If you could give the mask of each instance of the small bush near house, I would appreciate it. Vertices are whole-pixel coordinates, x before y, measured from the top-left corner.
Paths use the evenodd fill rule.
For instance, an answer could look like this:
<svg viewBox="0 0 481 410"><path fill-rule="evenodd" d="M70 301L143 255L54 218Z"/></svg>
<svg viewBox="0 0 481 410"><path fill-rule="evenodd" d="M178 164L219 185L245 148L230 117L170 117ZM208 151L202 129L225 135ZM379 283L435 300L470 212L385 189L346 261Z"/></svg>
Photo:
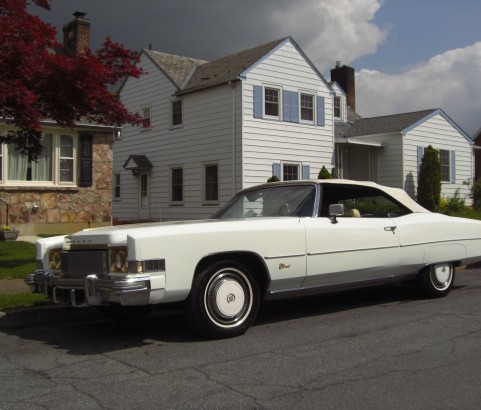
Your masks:
<svg viewBox="0 0 481 410"><path fill-rule="evenodd" d="M268 179L267 182L268 183L274 182L278 182L280 181L278 177L274 175Z"/></svg>
<svg viewBox="0 0 481 410"><path fill-rule="evenodd" d="M428 146L425 151L421 164L419 173L418 182L417 202L422 206L431 211L437 212L439 207L441 192L441 165L438 151L431 146Z"/></svg>
<svg viewBox="0 0 481 410"><path fill-rule="evenodd" d="M451 215L465 211L465 203L464 199L460 198L459 189L457 189L453 197L446 199L444 198L440 200L439 211L444 214Z"/></svg>
<svg viewBox="0 0 481 410"><path fill-rule="evenodd" d="M477 210L481 210L481 178L478 178L471 187L471 189L473 200L473 208Z"/></svg>
<svg viewBox="0 0 481 410"><path fill-rule="evenodd" d="M332 176L325 166L323 166L320 171L318 175L318 179L332 179Z"/></svg>

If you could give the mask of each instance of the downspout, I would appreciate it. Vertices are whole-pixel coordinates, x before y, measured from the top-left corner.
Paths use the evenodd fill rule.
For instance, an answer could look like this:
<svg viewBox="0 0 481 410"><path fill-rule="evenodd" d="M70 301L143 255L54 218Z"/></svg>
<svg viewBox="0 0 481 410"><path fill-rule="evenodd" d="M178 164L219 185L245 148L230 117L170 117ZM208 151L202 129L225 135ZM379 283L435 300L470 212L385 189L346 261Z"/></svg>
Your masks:
<svg viewBox="0 0 481 410"><path fill-rule="evenodd" d="M232 81L230 79L228 83L232 90L233 90L232 95L232 129L231 139L232 161L232 196L236 193L236 140L235 136L236 134L236 84Z"/></svg>

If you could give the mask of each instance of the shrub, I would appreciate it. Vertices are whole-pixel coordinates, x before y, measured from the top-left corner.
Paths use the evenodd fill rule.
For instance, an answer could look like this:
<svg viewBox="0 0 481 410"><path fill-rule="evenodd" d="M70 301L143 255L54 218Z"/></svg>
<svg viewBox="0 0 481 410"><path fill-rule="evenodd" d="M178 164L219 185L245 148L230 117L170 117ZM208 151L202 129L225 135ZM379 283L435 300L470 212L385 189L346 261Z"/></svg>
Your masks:
<svg viewBox="0 0 481 410"><path fill-rule="evenodd" d="M441 165L438 151L431 146L428 146L424 154L421 164L418 179L418 185L417 202L428 210L436 212L438 209L440 201L441 189Z"/></svg>
<svg viewBox="0 0 481 410"><path fill-rule="evenodd" d="M278 177L275 175L274 175L268 179L267 182L267 183L278 182L280 181Z"/></svg>
<svg viewBox="0 0 481 410"><path fill-rule="evenodd" d="M320 171L318 175L318 179L332 179L332 176L325 166L323 166Z"/></svg>
<svg viewBox="0 0 481 410"><path fill-rule="evenodd" d="M474 183L471 188L472 195L473 201L473 208L477 210L481 210L481 177L480 176Z"/></svg>

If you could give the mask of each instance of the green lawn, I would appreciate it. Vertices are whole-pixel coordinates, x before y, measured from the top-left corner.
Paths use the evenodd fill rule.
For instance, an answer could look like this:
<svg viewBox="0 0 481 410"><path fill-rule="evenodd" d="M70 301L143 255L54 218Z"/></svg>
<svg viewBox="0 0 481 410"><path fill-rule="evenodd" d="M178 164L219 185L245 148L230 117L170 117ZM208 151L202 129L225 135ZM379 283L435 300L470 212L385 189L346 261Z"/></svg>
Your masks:
<svg viewBox="0 0 481 410"><path fill-rule="evenodd" d="M21 307L28 306L48 304L49 303L43 294L35 293L5 294L6 295L0 294L0 311L4 309Z"/></svg>
<svg viewBox="0 0 481 410"><path fill-rule="evenodd" d="M28 274L33 272L36 268L36 256L35 245L30 243L19 241L0 241L0 279L23 279Z"/></svg>

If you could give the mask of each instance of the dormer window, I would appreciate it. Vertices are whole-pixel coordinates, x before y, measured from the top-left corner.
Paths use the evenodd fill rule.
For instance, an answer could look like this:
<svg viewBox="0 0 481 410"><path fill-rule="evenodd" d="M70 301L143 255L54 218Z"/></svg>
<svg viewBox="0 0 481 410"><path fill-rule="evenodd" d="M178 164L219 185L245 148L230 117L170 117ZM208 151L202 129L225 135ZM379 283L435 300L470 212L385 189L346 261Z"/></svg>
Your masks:
<svg viewBox="0 0 481 410"><path fill-rule="evenodd" d="M342 101L341 97L337 96L335 96L334 99L334 117L337 119L341 119L342 109L341 107Z"/></svg>

